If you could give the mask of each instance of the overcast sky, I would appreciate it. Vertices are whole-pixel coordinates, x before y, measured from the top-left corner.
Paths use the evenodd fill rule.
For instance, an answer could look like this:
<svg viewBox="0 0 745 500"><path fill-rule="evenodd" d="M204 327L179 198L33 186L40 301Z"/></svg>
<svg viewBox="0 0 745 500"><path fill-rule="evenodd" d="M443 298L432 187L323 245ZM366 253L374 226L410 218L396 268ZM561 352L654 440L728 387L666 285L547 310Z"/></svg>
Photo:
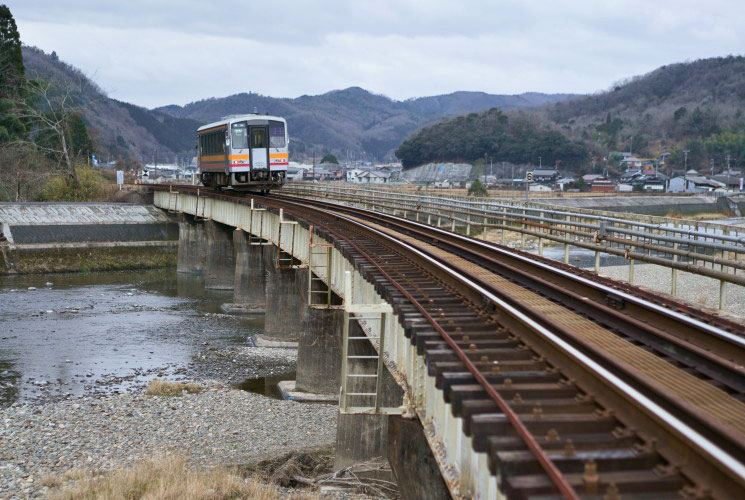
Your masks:
<svg viewBox="0 0 745 500"><path fill-rule="evenodd" d="M469 90L511 94L529 91L587 93L605 89L621 79L650 71L664 64L745 52L745 0L484 0L480 1L402 0L267 1L245 0L5 0L16 18L23 42L57 54L60 58L84 71L114 98L149 107L185 103L206 98L250 91L277 97L291 97L356 86L397 99Z"/></svg>

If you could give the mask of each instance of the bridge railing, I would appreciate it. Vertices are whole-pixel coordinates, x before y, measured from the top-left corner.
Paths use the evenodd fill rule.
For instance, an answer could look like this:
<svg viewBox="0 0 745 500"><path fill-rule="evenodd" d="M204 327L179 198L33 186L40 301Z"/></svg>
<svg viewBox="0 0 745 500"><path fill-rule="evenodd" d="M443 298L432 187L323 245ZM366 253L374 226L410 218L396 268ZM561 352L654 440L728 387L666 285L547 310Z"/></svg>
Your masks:
<svg viewBox="0 0 745 500"><path fill-rule="evenodd" d="M663 217L569 208L543 203L487 198L470 198L404 193L379 188L355 187L346 185L293 183L285 186L280 192L291 195L333 201L394 214L486 240L505 244L525 250L531 242L538 254L543 255L545 246L559 245L564 247L563 261L569 264L570 246L595 251L594 271L600 273L600 258L602 254L619 256L628 266L627 281L635 282L635 261L659 265L671 269L670 293L675 296L678 291L678 272L687 272L719 280L719 308L724 309L726 301L726 283L745 287L745 229L723 224Z"/></svg>

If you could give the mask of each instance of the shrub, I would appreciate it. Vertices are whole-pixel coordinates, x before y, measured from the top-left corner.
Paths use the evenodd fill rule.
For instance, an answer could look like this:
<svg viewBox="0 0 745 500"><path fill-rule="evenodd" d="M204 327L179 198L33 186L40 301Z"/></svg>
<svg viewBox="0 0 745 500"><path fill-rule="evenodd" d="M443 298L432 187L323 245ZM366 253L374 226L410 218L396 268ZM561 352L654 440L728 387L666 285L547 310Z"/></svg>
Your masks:
<svg viewBox="0 0 745 500"><path fill-rule="evenodd" d="M468 189L468 196L484 197L488 196L487 188L485 184L477 178L473 181Z"/></svg>
<svg viewBox="0 0 745 500"><path fill-rule="evenodd" d="M41 197L42 201L67 201L78 202L93 201L101 198L105 192L105 181L99 172L87 166L80 166L75 168L78 179L78 186L75 186L71 180L66 176L58 175L53 177L47 182L42 191Z"/></svg>

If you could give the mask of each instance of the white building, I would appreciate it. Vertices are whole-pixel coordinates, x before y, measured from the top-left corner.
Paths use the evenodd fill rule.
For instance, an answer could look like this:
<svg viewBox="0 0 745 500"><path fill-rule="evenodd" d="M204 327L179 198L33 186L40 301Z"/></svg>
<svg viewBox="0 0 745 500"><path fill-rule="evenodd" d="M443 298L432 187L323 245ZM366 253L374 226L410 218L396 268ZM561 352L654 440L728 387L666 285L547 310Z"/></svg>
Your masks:
<svg viewBox="0 0 745 500"><path fill-rule="evenodd" d="M347 170L346 177L347 182L365 184L381 184L389 182L391 174L388 172L378 170L358 168L355 168Z"/></svg>

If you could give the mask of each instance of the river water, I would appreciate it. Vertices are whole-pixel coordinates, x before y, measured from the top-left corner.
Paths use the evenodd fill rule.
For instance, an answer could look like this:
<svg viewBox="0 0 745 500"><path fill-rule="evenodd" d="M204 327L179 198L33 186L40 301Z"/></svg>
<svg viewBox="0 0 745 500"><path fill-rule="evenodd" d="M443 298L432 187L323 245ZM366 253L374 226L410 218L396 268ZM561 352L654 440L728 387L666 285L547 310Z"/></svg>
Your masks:
<svg viewBox="0 0 745 500"><path fill-rule="evenodd" d="M176 273L174 269L162 270L106 273L0 276L0 406L21 402L69 397L84 394L111 393L126 391L141 387L154 377L166 377L173 380L201 377L227 378L233 381L245 378L233 368L221 366L219 360L231 356L230 351L246 346L252 336L263 331L263 316L239 317L221 314L219 308L222 303L232 301L232 292L204 291L202 279Z"/></svg>

